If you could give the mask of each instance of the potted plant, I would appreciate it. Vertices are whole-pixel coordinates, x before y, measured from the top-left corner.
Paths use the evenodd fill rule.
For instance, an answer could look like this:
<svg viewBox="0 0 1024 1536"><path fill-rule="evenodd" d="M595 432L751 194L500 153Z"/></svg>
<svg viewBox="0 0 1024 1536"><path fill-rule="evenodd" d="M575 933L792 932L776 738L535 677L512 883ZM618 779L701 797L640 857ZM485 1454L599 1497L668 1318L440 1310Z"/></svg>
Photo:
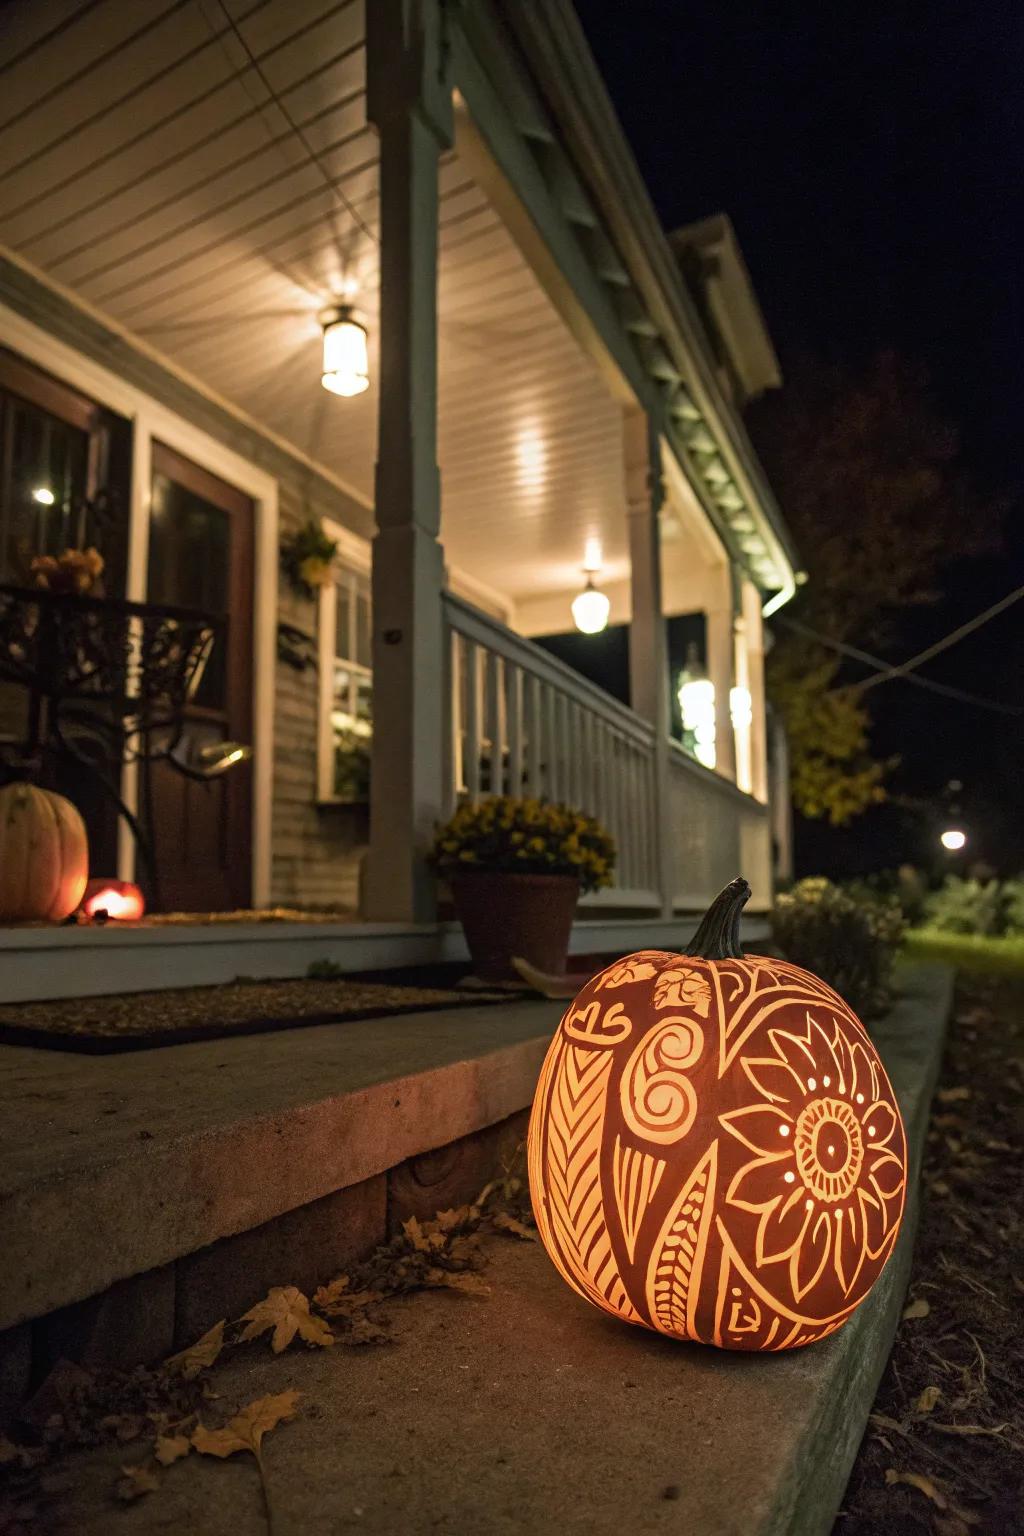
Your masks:
<svg viewBox="0 0 1024 1536"><path fill-rule="evenodd" d="M563 972L578 894L610 885L615 858L614 842L596 820L570 807L529 798L491 796L475 804L463 803L436 835L432 862L449 883L477 976L488 981L515 979L512 957L522 958L545 973Z"/></svg>

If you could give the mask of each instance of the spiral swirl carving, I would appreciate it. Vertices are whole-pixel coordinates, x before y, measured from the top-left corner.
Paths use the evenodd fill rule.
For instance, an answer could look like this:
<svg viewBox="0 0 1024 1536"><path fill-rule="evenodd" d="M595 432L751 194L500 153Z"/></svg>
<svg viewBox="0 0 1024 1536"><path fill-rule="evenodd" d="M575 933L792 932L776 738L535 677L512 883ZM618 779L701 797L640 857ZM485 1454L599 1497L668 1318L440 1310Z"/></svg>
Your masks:
<svg viewBox="0 0 1024 1536"><path fill-rule="evenodd" d="M670 1144L682 1139L693 1124L697 1107L696 1095L686 1071L697 1063L703 1051L704 1039L700 1025L688 1018L672 1017L665 1020L639 1043L629 1060L620 1082L620 1098L622 1113L627 1125L638 1137L660 1144Z"/></svg>

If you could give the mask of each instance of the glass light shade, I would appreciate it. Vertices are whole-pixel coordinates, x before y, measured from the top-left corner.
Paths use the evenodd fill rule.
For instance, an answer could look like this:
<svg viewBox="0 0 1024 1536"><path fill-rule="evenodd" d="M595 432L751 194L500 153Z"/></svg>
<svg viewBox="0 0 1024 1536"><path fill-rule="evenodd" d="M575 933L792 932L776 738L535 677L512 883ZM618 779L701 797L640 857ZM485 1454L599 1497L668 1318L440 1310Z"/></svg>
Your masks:
<svg viewBox="0 0 1024 1536"><path fill-rule="evenodd" d="M731 721L735 730L750 729L753 720L752 697L750 690L744 686L738 685L731 688L729 696Z"/></svg>
<svg viewBox="0 0 1024 1536"><path fill-rule="evenodd" d="M715 686L709 678L687 676L684 672L678 692L684 730L693 736L693 755L706 767L714 769L717 764Z"/></svg>
<svg viewBox="0 0 1024 1536"><path fill-rule="evenodd" d="M55 504L55 496L52 490L46 487L38 487L32 491L32 496L33 500L42 505L51 506Z"/></svg>
<svg viewBox="0 0 1024 1536"><path fill-rule="evenodd" d="M962 850L966 846L967 838L963 830L955 828L948 828L941 833L940 840L943 847L948 851L954 852Z"/></svg>
<svg viewBox="0 0 1024 1536"><path fill-rule="evenodd" d="M589 579L586 586L573 600L571 610L574 622L578 630L586 634L595 634L604 630L607 626L610 610L610 601L607 595L595 588Z"/></svg>
<svg viewBox="0 0 1024 1536"><path fill-rule="evenodd" d="M327 314L323 321L323 349L322 384L329 392L350 398L363 392L369 387L367 340L366 329L353 318L351 310L347 305Z"/></svg>

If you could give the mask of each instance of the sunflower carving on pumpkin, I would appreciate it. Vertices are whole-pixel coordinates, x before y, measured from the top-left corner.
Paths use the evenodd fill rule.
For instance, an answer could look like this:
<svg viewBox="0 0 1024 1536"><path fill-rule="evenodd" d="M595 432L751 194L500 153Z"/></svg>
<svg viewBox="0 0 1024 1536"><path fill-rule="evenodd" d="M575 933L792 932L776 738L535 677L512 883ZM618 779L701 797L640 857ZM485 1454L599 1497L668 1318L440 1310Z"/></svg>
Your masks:
<svg viewBox="0 0 1024 1536"><path fill-rule="evenodd" d="M852 1294L867 1260L876 1263L887 1250L898 1226L905 1184L901 1127L890 1089L875 1058L858 1038L851 1041L835 1017L821 1023L808 1012L802 1033L769 1028L770 1055L740 1058L744 1073L763 1100L723 1114L720 1125L751 1154L733 1176L725 1196L726 1203L758 1217L754 1255L756 1266L785 1265L793 1297L801 1303L830 1270L844 1298Z"/></svg>
<svg viewBox="0 0 1024 1536"><path fill-rule="evenodd" d="M551 1044L538 1084L529 1133L531 1191L541 1240L563 1278L588 1301L630 1323L728 1349L778 1350L809 1344L839 1328L868 1294L892 1251L900 1227L906 1184L906 1144L898 1107L881 1061L860 1021L827 983L786 961L742 954L738 918L750 888L737 879L717 898L684 954L645 950L614 963L587 983L568 1010Z"/></svg>

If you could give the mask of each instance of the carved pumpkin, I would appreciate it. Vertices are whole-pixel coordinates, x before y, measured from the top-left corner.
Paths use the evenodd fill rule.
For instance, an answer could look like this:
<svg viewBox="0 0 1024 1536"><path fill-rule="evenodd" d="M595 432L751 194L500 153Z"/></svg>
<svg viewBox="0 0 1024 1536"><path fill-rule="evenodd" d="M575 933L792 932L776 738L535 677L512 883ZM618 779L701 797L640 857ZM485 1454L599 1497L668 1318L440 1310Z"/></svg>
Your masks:
<svg viewBox="0 0 1024 1536"><path fill-rule="evenodd" d="M52 920L61 921L77 908L86 886L88 871L88 847L85 827L79 812L66 798L23 782L0 788L0 921Z"/></svg>
<svg viewBox="0 0 1024 1536"><path fill-rule="evenodd" d="M585 1299L626 1322L727 1349L778 1350L812 1343L839 1328L869 1292L892 1251L903 1215L907 1147L901 1117L887 1075L862 1024L834 991L811 973L782 961L742 954L738 941L740 913L751 888L738 879L716 898L685 955L643 950L610 966L591 979L566 1011L542 1067L529 1127L528 1150L533 1205L542 1242L562 1277Z"/></svg>
<svg viewBox="0 0 1024 1536"><path fill-rule="evenodd" d="M143 894L139 887L131 882L114 879L95 878L88 882L81 905L86 916L95 920L115 919L121 921L138 921L145 913L145 902Z"/></svg>

